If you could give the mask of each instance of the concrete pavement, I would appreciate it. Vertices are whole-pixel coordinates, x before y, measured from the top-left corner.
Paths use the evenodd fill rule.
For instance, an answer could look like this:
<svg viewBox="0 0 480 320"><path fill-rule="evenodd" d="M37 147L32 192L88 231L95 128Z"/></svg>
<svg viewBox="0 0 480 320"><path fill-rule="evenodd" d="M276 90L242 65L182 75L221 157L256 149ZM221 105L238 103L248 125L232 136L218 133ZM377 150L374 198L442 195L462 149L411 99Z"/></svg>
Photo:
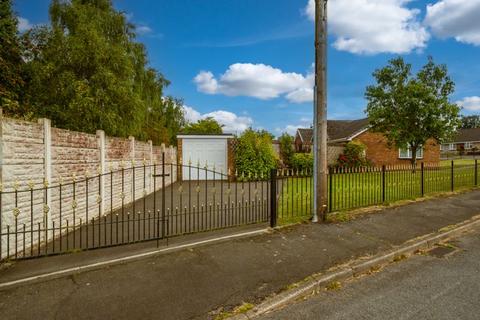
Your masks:
<svg viewBox="0 0 480 320"><path fill-rule="evenodd" d="M63 278L0 291L0 313L3 319L30 319L34 318L51 319L195 319L213 318L223 310L228 310L244 302L256 303L296 282L300 281L310 275L359 257L384 251L412 239L468 219L480 213L480 190L448 198L440 198L385 210L381 213L369 215L347 223L318 225L310 224L283 229L273 233L244 239L240 239L153 257L147 259L82 273ZM22 261L0 272L0 282L22 268ZM56 266L62 266L62 257L56 257ZM31 260L29 266L35 269L35 261Z"/></svg>
<svg viewBox="0 0 480 320"><path fill-rule="evenodd" d="M337 290L325 291L304 301L289 305L283 309L258 318L263 320L276 319L302 320L315 319L367 319L371 320L400 319L406 320L411 319L439 320L446 319L478 319L480 314L480 236L480 227L473 232L449 242L456 248L440 248L421 255L416 255L407 260L389 266L381 272L345 283L341 289Z"/></svg>

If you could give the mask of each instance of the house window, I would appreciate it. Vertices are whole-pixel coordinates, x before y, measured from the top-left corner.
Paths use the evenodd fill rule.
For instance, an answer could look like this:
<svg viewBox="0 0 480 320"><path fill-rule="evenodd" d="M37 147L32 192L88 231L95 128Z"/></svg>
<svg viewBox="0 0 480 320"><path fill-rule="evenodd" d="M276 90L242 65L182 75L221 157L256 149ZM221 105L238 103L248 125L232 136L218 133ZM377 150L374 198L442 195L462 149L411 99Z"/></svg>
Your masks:
<svg viewBox="0 0 480 320"><path fill-rule="evenodd" d="M399 158L402 159L411 159L412 157L412 153L411 148L407 148L409 149L399 149ZM416 158L418 159L422 159L423 157L423 147L422 147L418 149L416 153Z"/></svg>
<svg viewBox="0 0 480 320"><path fill-rule="evenodd" d="M442 144L441 146L441 150L444 151L456 151L456 144L452 143L445 143L447 144Z"/></svg>
<svg viewBox="0 0 480 320"><path fill-rule="evenodd" d="M464 149L472 149L473 146L471 142L466 142L464 145Z"/></svg>

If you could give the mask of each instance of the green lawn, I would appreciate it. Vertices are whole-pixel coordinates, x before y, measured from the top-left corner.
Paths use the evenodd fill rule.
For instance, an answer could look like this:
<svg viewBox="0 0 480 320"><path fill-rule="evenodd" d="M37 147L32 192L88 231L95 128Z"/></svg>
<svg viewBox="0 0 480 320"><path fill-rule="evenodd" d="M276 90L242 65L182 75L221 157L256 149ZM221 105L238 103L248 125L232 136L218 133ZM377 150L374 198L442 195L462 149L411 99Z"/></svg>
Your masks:
<svg viewBox="0 0 480 320"><path fill-rule="evenodd" d="M452 161L454 161L454 165L456 166L461 165L473 165L475 164L475 160L473 159L456 159ZM443 160L439 162L441 166L446 166L450 167L451 166L451 162L452 160Z"/></svg>
<svg viewBox="0 0 480 320"><path fill-rule="evenodd" d="M387 171L384 176L381 170L365 172L337 173L329 177L329 211L339 211L417 198L422 197L422 174L420 169L414 172L410 170L403 170ZM313 179L309 177L285 177L278 180L278 189L279 194L278 207L279 224L285 224L310 218L312 211L312 199ZM452 171L450 166L443 165L436 168L425 168L423 175L423 195L452 191ZM455 162L453 173L453 191L475 187L475 167L472 162ZM480 174L476 180L480 183Z"/></svg>

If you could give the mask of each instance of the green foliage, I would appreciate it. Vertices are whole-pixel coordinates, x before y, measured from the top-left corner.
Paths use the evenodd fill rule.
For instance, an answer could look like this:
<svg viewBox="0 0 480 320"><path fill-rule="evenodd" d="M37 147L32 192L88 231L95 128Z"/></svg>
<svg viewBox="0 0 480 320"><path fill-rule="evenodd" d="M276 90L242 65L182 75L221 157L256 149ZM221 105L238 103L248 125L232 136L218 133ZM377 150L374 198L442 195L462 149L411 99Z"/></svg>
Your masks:
<svg viewBox="0 0 480 320"><path fill-rule="evenodd" d="M209 118L202 119L198 121L195 123L189 123L183 128L182 133L189 134L221 134L223 133L222 126L213 118L211 117L207 117Z"/></svg>
<svg viewBox="0 0 480 320"><path fill-rule="evenodd" d="M24 109L16 113L22 116L28 111L35 117L49 117L55 126L68 129L93 133L98 129L103 129L109 135L125 137L131 135L143 140L151 139L155 143L175 143L178 130L185 124L182 103L174 98L163 96L163 89L170 83L159 72L148 66L146 50L143 44L136 42L135 26L127 22L125 15L114 9L110 0L53 0L50 6L50 26L37 27L21 36L24 61L23 70L26 78Z"/></svg>
<svg viewBox="0 0 480 320"><path fill-rule="evenodd" d="M480 128L480 115L471 115L469 116L462 116L461 121L462 121L461 128L464 129L476 128Z"/></svg>
<svg viewBox="0 0 480 320"><path fill-rule="evenodd" d="M294 137L288 134L288 133L284 133L280 136L279 141L280 153L281 161L282 159L284 165L288 167L292 166L292 158L294 154L294 146L293 148L294 141Z"/></svg>
<svg viewBox="0 0 480 320"><path fill-rule="evenodd" d="M425 145L429 138L433 138L440 142L445 141L452 137L460 124L459 115L460 109L456 104L450 103L449 97L454 91L454 82L449 78L446 65L436 65L431 57L425 66L413 77L412 72L412 66L399 57L390 61L388 66L375 71L373 75L376 80L377 84L368 86L365 95L368 101L367 112L372 130L383 133L390 144L400 148L410 147L413 155L412 164L416 165L416 151Z"/></svg>
<svg viewBox="0 0 480 320"><path fill-rule="evenodd" d="M12 116L22 111L19 104L24 83L22 68L23 62L21 55L21 47L19 39L17 35L17 20L12 11L12 4L11 0L2 0L0 3L0 105L7 116Z"/></svg>
<svg viewBox="0 0 480 320"><path fill-rule="evenodd" d="M357 167L369 165L368 161L365 157L366 147L362 143L355 141L349 141L345 146L343 153L339 157L337 161L337 166L342 167Z"/></svg>
<svg viewBox="0 0 480 320"><path fill-rule="evenodd" d="M237 140L237 146L235 154L235 160L236 168L240 175L246 179L255 177L255 175L259 176L268 177L271 169L275 169L277 166L277 156L273 148L271 135L263 131L256 131L250 128L243 132L241 136Z"/></svg>
<svg viewBox="0 0 480 320"><path fill-rule="evenodd" d="M308 171L312 172L313 171L314 163L314 158L313 153L295 153L292 158L292 168L296 170L303 171Z"/></svg>

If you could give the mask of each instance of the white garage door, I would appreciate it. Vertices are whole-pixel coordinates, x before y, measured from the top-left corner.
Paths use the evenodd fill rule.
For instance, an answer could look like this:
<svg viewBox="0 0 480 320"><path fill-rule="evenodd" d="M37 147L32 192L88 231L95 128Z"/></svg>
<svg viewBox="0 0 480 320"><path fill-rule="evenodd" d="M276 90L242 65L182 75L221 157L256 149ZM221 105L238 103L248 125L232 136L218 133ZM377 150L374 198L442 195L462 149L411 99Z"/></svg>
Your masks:
<svg viewBox="0 0 480 320"><path fill-rule="evenodd" d="M198 138L192 139L184 138L182 142L182 154L183 164L187 166L190 160L192 164L192 168L185 166L183 168L183 180L205 180L206 177L209 180L214 179L225 179L225 176L220 177L220 174L215 174L212 172L214 167L216 172L226 174L227 166L227 139ZM200 163L200 170L197 169L198 163ZM203 169L207 164L207 172Z"/></svg>

